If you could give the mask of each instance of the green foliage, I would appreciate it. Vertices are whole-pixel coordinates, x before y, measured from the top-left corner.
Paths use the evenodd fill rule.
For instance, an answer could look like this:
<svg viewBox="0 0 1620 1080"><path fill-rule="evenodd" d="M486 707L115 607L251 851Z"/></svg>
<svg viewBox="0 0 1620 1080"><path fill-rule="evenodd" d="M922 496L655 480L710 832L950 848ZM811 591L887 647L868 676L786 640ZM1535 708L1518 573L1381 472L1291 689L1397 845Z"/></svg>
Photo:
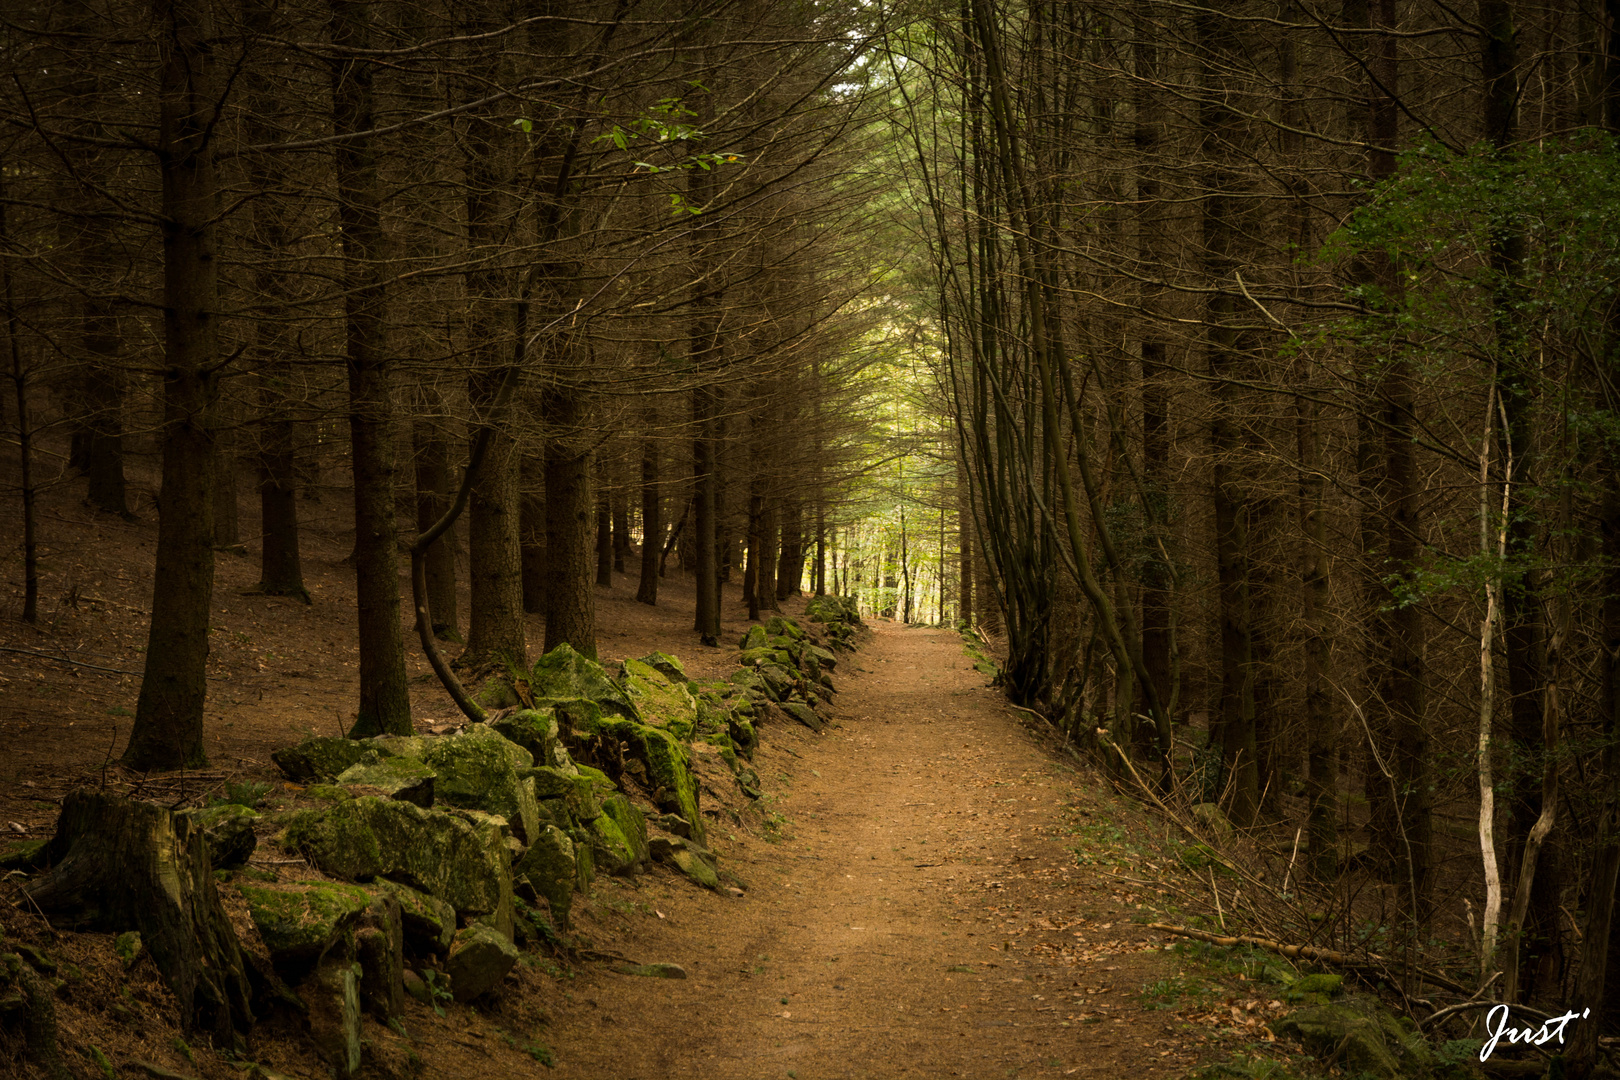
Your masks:
<svg viewBox="0 0 1620 1080"><path fill-rule="evenodd" d="M446 1015L442 1003L453 1000L453 993L440 973L429 968L423 970L422 975L429 992L431 1006L437 1015L442 1018Z"/></svg>

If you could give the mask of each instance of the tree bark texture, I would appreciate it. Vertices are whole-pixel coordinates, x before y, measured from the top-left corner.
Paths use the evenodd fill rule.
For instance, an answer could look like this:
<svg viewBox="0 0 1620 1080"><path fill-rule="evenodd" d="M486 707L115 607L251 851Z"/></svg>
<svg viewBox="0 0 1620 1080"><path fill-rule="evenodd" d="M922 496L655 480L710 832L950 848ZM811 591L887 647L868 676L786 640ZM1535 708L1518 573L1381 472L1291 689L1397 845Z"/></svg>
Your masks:
<svg viewBox="0 0 1620 1080"><path fill-rule="evenodd" d="M354 737L412 732L401 620L396 510L394 496L396 464L390 438L393 373L384 338L384 293L380 270L382 236L376 150L367 132L374 126L371 62L364 59L337 59L331 65L335 133L357 135L339 143L335 152L341 246L349 287L345 295L346 338L345 355L349 395L349 427L353 475L360 690L358 717L349 734ZM368 49L371 43L371 8L360 0L331 0L333 43L346 51Z"/></svg>
<svg viewBox="0 0 1620 1080"><path fill-rule="evenodd" d="M142 771L205 765L203 722L213 575L213 467L215 411L219 397L216 317L218 294L214 251L217 186L210 140L215 94L209 23L200 3L180 2L164 7L159 40L160 87L158 140L162 190L165 366L161 504L147 660L124 764Z"/></svg>
<svg viewBox="0 0 1620 1080"><path fill-rule="evenodd" d="M250 985L235 932L218 896L202 829L160 807L81 789L67 794L47 853L51 870L25 886L27 900L59 927L115 932L137 930L175 998L185 1030L210 1034L217 1047L241 1049L253 1020Z"/></svg>
<svg viewBox="0 0 1620 1080"><path fill-rule="evenodd" d="M567 642L578 652L594 659L597 651L593 580L594 547L592 529L595 508L591 490L590 451L576 446L582 424L581 407L572 390L548 390L546 416L551 436L547 439L545 469L547 577L545 603L545 652Z"/></svg>
<svg viewBox="0 0 1620 1080"><path fill-rule="evenodd" d="M431 416L413 423L413 444L415 464L416 518L418 534L430 528L449 510L454 497L455 485L449 454L450 442ZM428 550L424 558L427 589L434 637L444 640L460 640L459 627L456 563L458 548L456 525L452 525ZM433 408L432 413L442 414L442 408ZM438 395L433 395L433 404L439 405Z"/></svg>

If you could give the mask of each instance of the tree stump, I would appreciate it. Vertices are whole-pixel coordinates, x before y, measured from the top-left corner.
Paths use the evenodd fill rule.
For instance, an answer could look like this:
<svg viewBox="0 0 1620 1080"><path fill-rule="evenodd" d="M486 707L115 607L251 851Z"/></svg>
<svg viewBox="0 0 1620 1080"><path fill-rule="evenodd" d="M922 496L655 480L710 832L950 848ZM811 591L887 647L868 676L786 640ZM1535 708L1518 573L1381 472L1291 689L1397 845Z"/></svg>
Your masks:
<svg viewBox="0 0 1620 1080"><path fill-rule="evenodd" d="M64 799L55 834L46 851L50 871L24 888L27 898L57 926L119 932L136 929L175 998L187 1029L212 1034L216 1047L239 1047L252 1022L249 984L237 938L217 894L202 828L158 806L78 789Z"/></svg>

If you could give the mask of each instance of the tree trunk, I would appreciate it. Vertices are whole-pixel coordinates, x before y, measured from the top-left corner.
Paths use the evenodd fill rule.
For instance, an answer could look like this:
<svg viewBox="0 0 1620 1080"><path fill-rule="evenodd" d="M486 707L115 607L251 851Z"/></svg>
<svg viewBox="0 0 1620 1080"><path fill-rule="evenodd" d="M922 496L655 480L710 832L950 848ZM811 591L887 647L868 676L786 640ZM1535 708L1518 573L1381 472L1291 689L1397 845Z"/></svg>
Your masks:
<svg viewBox="0 0 1620 1080"><path fill-rule="evenodd" d="M214 487L214 544L217 549L237 549L240 543L240 532L237 482L237 462L234 448L226 437L216 439Z"/></svg>
<svg viewBox="0 0 1620 1080"><path fill-rule="evenodd" d="M396 466L389 436L392 414L392 367L385 342L384 293L380 271L382 236L376 150L368 133L374 125L371 63L363 59L338 59L331 66L335 135L357 135L338 143L335 154L340 240L348 286L345 294L346 340L351 456L353 475L360 690L358 718L348 734L356 738L386 733L407 735L413 732L401 624L396 510L394 496ZM332 43L347 55L371 46L371 8L358 0L330 0Z"/></svg>
<svg viewBox="0 0 1620 1080"><path fill-rule="evenodd" d="M454 498L455 480L452 474L449 451L450 443L439 425L445 420L440 395L432 394L429 403L432 415L417 419L412 428L415 460L416 520L418 533L427 531L448 511ZM440 640L460 641L456 580L457 530L453 524L428 550L425 556L425 572L433 635Z"/></svg>
<svg viewBox="0 0 1620 1080"><path fill-rule="evenodd" d="M523 619L523 587L519 540L520 505L517 478L518 463L515 439L503 429L504 416L487 415L479 421L494 426L490 447L475 477L469 504L469 578L470 590L468 644L457 665L476 668L494 662L527 663ZM475 410L486 410L501 378L497 372L482 372L469 379L469 398Z"/></svg>
<svg viewBox="0 0 1620 1080"><path fill-rule="evenodd" d="M0 260L0 296L5 304L8 351L16 408L22 512L23 517L24 601L21 620L33 625L38 619L38 567L35 506L36 492L32 474L34 434L28 392L29 378L24 366L19 338L20 326L10 260ZM9 245L10 237L4 179L0 176L0 244Z"/></svg>
<svg viewBox="0 0 1620 1080"><path fill-rule="evenodd" d="M87 499L96 508L130 518L125 477L122 414L125 379L117 369L118 342L115 318L105 300L86 299L84 347L92 358L85 373L85 399L83 464L88 480Z"/></svg>
<svg viewBox="0 0 1620 1080"><path fill-rule="evenodd" d="M1309 859L1313 874L1323 880L1332 880L1338 873L1338 771L1339 733L1335 730L1329 688L1331 677L1329 641L1326 626L1330 604L1329 555L1317 405L1303 398L1296 400L1296 431L1300 473L1299 492L1301 531L1302 624L1305 637L1304 697L1307 750L1307 824Z"/></svg>
<svg viewBox="0 0 1620 1080"><path fill-rule="evenodd" d="M203 726L213 576L213 492L214 414L219 394L215 319L218 306L217 267L214 250L217 189L211 140L216 96L209 43L212 31L203 7L192 0L178 0L159 23L159 161L161 173L164 300L164 416L160 521L146 661L131 738L122 760L139 772L205 765Z"/></svg>
<svg viewBox="0 0 1620 1080"><path fill-rule="evenodd" d="M611 503L612 533L612 568L615 573L622 574L626 572L626 561L632 552L630 532L628 493L621 487L616 485L610 497Z"/></svg>
<svg viewBox="0 0 1620 1080"><path fill-rule="evenodd" d="M785 519L782 532L782 542L777 573L776 599L780 601L800 594L803 574L804 551L802 527L802 506L796 497L791 497L785 501Z"/></svg>
<svg viewBox="0 0 1620 1080"><path fill-rule="evenodd" d="M547 391L547 433L545 469L547 574L545 604L545 652L566 642L582 655L595 659L597 652L592 563L591 525L594 511L590 479L590 452L576 447L583 421L573 390Z"/></svg>
<svg viewBox="0 0 1620 1080"><path fill-rule="evenodd" d="M776 581L778 537L778 519L777 500L767 495L763 500L759 526L760 544L759 549L760 555L756 591L760 607L774 611L781 610L776 598Z"/></svg>
<svg viewBox="0 0 1620 1080"><path fill-rule="evenodd" d="M1207 357L1216 400L1210 426L1214 536L1219 598L1219 650L1221 681L1215 728L1222 755L1223 783L1230 791L1229 817L1241 828L1256 824L1261 794L1254 693L1252 581L1250 551L1251 506L1242 453L1245 443L1241 412L1246 396L1237 387L1244 377L1246 345L1233 325L1242 318L1234 278L1245 265L1243 209L1247 204L1231 157L1238 143L1247 141L1242 118L1225 96L1231 92L1223 75L1213 73L1221 57L1232 55L1237 45L1225 20L1214 12L1197 16L1199 45L1208 55L1202 77L1207 95L1198 112L1208 177L1202 198L1205 272L1214 290L1208 303Z"/></svg>
<svg viewBox="0 0 1620 1080"><path fill-rule="evenodd" d="M711 647L718 646L720 627L716 507L715 446L712 436L715 409L713 389L699 386L692 391L694 507L694 528L696 611L694 626L703 644Z"/></svg>
<svg viewBox="0 0 1620 1080"><path fill-rule="evenodd" d="M749 621L758 621L760 617L760 570L763 542L763 519L764 515L763 498L759 490L759 481L756 475L751 481L748 510L747 539L747 553L743 584L744 599L748 608Z"/></svg>
<svg viewBox="0 0 1620 1080"><path fill-rule="evenodd" d="M260 409L263 416L259 465L259 486L261 517L261 577L256 590L268 595L295 596L309 603L310 595L302 578L299 530L296 495L297 475L293 425L284 386L286 367L279 365L260 375Z"/></svg>
<svg viewBox="0 0 1620 1080"><path fill-rule="evenodd" d="M546 559L546 506L544 484L544 451L539 454L524 453L521 464L520 556L522 567L523 608L526 613L542 614L545 610L547 564Z"/></svg>
<svg viewBox="0 0 1620 1080"><path fill-rule="evenodd" d="M612 508L604 477L602 455L598 454L595 471L597 488L596 497L596 585L608 588L612 588L614 567L614 542L612 524Z"/></svg>
<svg viewBox="0 0 1620 1080"><path fill-rule="evenodd" d="M657 444L652 438L642 440L641 473L641 491L642 543L640 559L640 577L636 599L643 604L656 605L660 570L660 551L662 539L661 497L659 481L659 458Z"/></svg>
<svg viewBox="0 0 1620 1080"><path fill-rule="evenodd" d="M1601 553L1607 570L1599 594L1603 597L1599 614L1599 719L1606 744L1601 758L1604 781L1604 800L1598 822L1598 849L1590 879L1592 885L1585 903L1585 921L1573 1009L1592 1009L1591 1022L1574 1025L1572 1045L1566 1056L1569 1077L1589 1076L1597 1058L1597 1039L1602 1029L1610 1029L1614 1010L1603 1007L1614 948L1614 909L1620 869L1620 729L1620 491L1610 489L1599 507ZM1607 472L1611 486L1620 473L1611 459Z"/></svg>
<svg viewBox="0 0 1620 1080"><path fill-rule="evenodd" d="M45 913L56 927L114 932L136 930L174 996L184 1028L212 1036L216 1048L244 1049L244 1036L253 1023L250 985L234 929L218 897L202 829L160 807L81 789L70 792L63 801L54 836L47 849L51 870L23 888L31 908Z"/></svg>

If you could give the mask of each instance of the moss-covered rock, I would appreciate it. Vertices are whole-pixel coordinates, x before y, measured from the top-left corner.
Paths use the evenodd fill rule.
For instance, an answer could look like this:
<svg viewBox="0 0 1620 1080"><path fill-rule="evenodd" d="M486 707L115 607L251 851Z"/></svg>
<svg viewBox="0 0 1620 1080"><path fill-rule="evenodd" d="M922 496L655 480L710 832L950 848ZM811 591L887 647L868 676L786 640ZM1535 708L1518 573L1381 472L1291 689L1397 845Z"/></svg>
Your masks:
<svg viewBox="0 0 1620 1080"><path fill-rule="evenodd" d="M797 641L806 638L806 633L798 623L791 618L783 616L772 616L765 625L765 630L768 636L785 636Z"/></svg>
<svg viewBox="0 0 1620 1080"><path fill-rule="evenodd" d="M629 660L624 663L626 693L634 702L644 722L668 730L679 739L686 740L692 737L698 718L697 702L684 683L673 681L657 670L637 660Z"/></svg>
<svg viewBox="0 0 1620 1080"><path fill-rule="evenodd" d="M572 771L565 771L552 767L541 766L522 770L520 774L532 780L536 797L541 801L564 798L573 792L579 774L577 765Z"/></svg>
<svg viewBox="0 0 1620 1080"><path fill-rule="evenodd" d="M588 828L593 865L611 876L633 873L640 868L641 861L634 846L613 817L604 813L589 823Z"/></svg>
<svg viewBox="0 0 1620 1080"><path fill-rule="evenodd" d="M277 967L312 964L319 960L344 932L356 925L371 903L371 895L359 887L335 882L306 881L283 885L238 885L239 891L247 903L250 915Z"/></svg>
<svg viewBox="0 0 1620 1080"><path fill-rule="evenodd" d="M604 731L627 746L627 756L640 764L641 779L655 805L662 810L679 814L694 823L694 827L700 829L699 796L697 784L691 770L690 757L686 745L666 730L626 721L604 722Z"/></svg>
<svg viewBox="0 0 1620 1080"><path fill-rule="evenodd" d="M750 648L741 652L739 658L744 665L756 667L762 664L774 664L784 667L793 667L797 665L792 654L787 650L766 646L768 647Z"/></svg>
<svg viewBox="0 0 1620 1080"><path fill-rule="evenodd" d="M1282 998L1286 1003L1313 1006L1329 1004L1331 998L1338 996L1343 990L1344 978L1341 974L1321 973L1302 976L1292 981L1282 992Z"/></svg>
<svg viewBox="0 0 1620 1080"><path fill-rule="evenodd" d="M1189 815L1219 844L1229 843L1235 835L1234 826L1221 809L1215 803L1199 803L1189 807Z"/></svg>
<svg viewBox="0 0 1620 1080"><path fill-rule="evenodd" d="M624 795L616 793L602 799L604 817L610 818L629 846L637 864L644 865L649 858L647 823L644 814Z"/></svg>
<svg viewBox="0 0 1620 1080"><path fill-rule="evenodd" d="M764 648L767 642L767 633L764 627L760 625L755 625L750 627L739 642L739 649L745 651L753 649Z"/></svg>
<svg viewBox="0 0 1620 1080"><path fill-rule="evenodd" d="M509 922L511 884L509 855L502 829L492 821L469 813L422 809L412 804L368 796L295 815L282 834L282 845L301 854L326 874L358 882L387 878L405 883L446 902L464 917L505 913Z"/></svg>
<svg viewBox="0 0 1620 1080"><path fill-rule="evenodd" d="M436 772L416 757L388 756L374 763L361 763L346 769L337 779L337 784L368 789L365 793L375 793L387 798L409 802L425 808L431 807L434 803Z"/></svg>
<svg viewBox="0 0 1620 1080"><path fill-rule="evenodd" d="M539 659L529 673L529 689L536 706L583 699L596 703L604 714L618 715L631 720L639 719L636 709L621 686L614 682L600 664L580 654L564 642Z"/></svg>
<svg viewBox="0 0 1620 1080"><path fill-rule="evenodd" d="M541 829L522 860L515 870L516 874L527 879L531 887L548 902L554 926L566 927L578 871L574 844L564 831L552 824Z"/></svg>
<svg viewBox="0 0 1620 1080"><path fill-rule="evenodd" d="M601 771L589 766L577 766L579 775L574 778L572 789L566 797L569 812L576 822L583 825L592 821L602 814L602 799L616 791L614 783Z"/></svg>
<svg viewBox="0 0 1620 1080"><path fill-rule="evenodd" d="M364 761L375 762L378 758L377 750L365 741L328 737L311 737L292 747L287 747L271 752L272 759L288 780L300 785L333 780L347 769Z"/></svg>
<svg viewBox="0 0 1620 1080"><path fill-rule="evenodd" d="M815 732L821 732L825 727L825 723L815 711L807 705L799 702L789 701L780 702L778 707L790 717Z"/></svg>
<svg viewBox="0 0 1620 1080"><path fill-rule="evenodd" d="M329 957L299 989L300 995L308 1006L307 1019L311 1042L340 1078L354 1075L360 1068L362 1045L361 1037L360 966L345 957Z"/></svg>
<svg viewBox="0 0 1620 1080"><path fill-rule="evenodd" d="M419 735L390 735L375 736L364 741L367 745L376 750L380 757L403 757L421 760L426 749L435 741L434 737Z"/></svg>
<svg viewBox="0 0 1620 1080"><path fill-rule="evenodd" d="M18 870L26 872L41 868L45 865L50 838L17 841L0 848L0 870L7 871Z"/></svg>
<svg viewBox="0 0 1620 1080"><path fill-rule="evenodd" d="M672 865L696 884L717 892L721 890L717 861L710 851L697 842L679 837L653 837L649 843L651 857L656 861Z"/></svg>
<svg viewBox="0 0 1620 1080"><path fill-rule="evenodd" d="M529 752L535 765L567 771L572 769L573 763L560 741L559 723L553 709L529 709L510 714L495 721L490 725L496 732Z"/></svg>
<svg viewBox="0 0 1620 1080"><path fill-rule="evenodd" d="M1336 1064L1348 1074L1365 1074L1389 1080L1425 1076L1435 1065L1434 1053L1408 1018L1398 1018L1365 999L1355 998L1300 1010L1270 1024L1275 1035L1299 1039L1306 1050L1316 1056L1332 1056Z"/></svg>
<svg viewBox="0 0 1620 1080"><path fill-rule="evenodd" d="M675 656L660 652L654 652L638 659L638 662L656 670L671 681L684 684L690 680L683 666Z"/></svg>
<svg viewBox="0 0 1620 1080"><path fill-rule="evenodd" d="M194 828L201 828L213 869L238 870L247 864L257 845L255 826L260 816L258 812L246 806L235 804L222 804L214 806L183 811L177 815L188 819Z"/></svg>
<svg viewBox="0 0 1620 1080"><path fill-rule="evenodd" d="M406 942L419 952L429 952L442 955L447 952L456 929L456 912L446 901L394 881L380 879L375 884L376 891L392 896L399 906L402 928Z"/></svg>
<svg viewBox="0 0 1620 1080"><path fill-rule="evenodd" d="M454 998L459 1002L470 1001L494 989L517 962L520 954L507 936L482 925L474 925L457 932L446 965Z"/></svg>
<svg viewBox="0 0 1620 1080"><path fill-rule="evenodd" d="M539 826L534 781L518 772L534 765L531 753L484 724L472 724L456 734L430 741L421 758L437 775L434 787L434 799L442 805L499 815L507 819L515 835L526 843Z"/></svg>
<svg viewBox="0 0 1620 1080"><path fill-rule="evenodd" d="M767 663L758 665L755 670L763 681L768 696L774 701L780 702L786 700L797 688L798 679L788 668L778 664Z"/></svg>

